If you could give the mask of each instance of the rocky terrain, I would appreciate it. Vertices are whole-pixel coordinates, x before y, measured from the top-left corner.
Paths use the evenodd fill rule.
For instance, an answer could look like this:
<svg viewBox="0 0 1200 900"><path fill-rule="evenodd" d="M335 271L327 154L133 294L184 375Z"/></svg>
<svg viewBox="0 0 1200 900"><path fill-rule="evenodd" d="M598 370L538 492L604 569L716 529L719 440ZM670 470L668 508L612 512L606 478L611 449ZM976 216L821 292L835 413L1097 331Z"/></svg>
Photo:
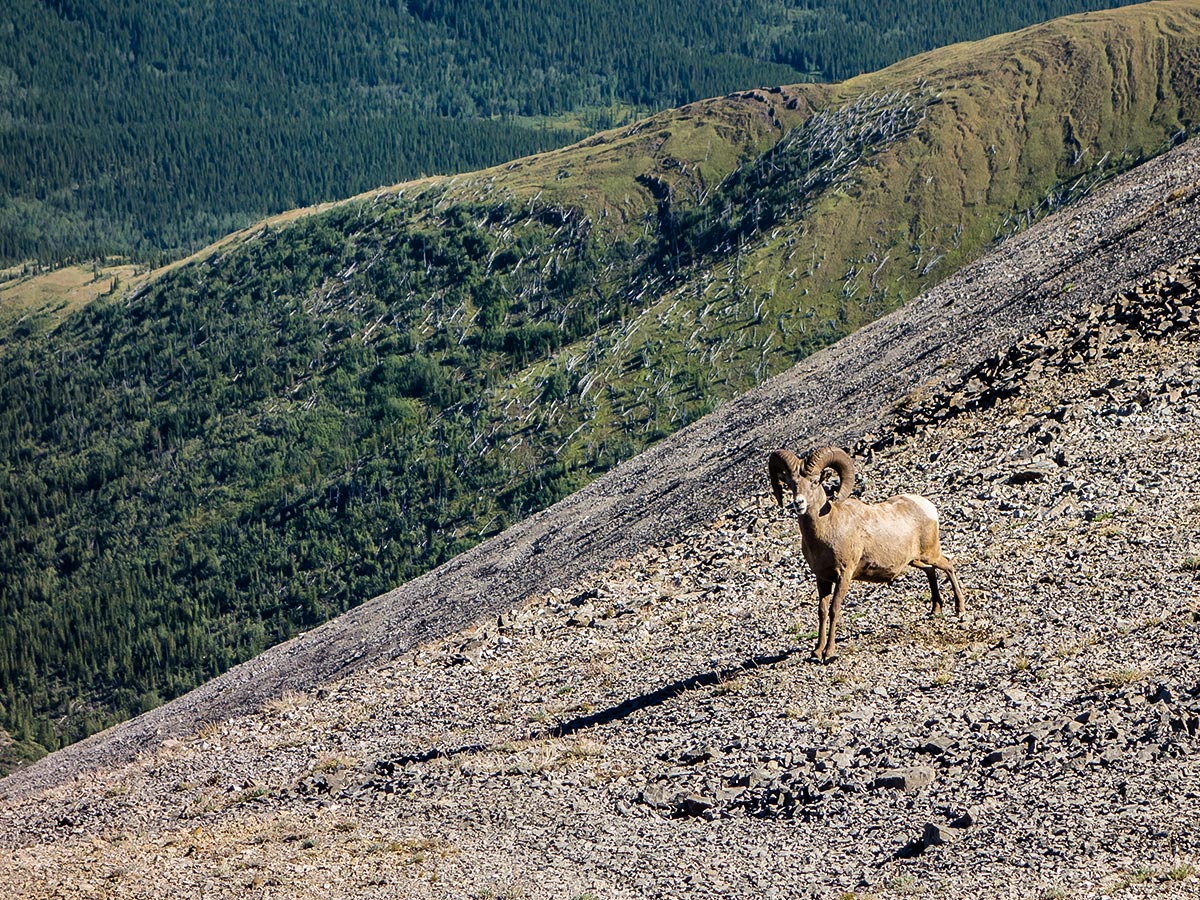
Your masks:
<svg viewBox="0 0 1200 900"><path fill-rule="evenodd" d="M0 783L0 883L17 897L371 897L936 896L1053 897L1200 896L1200 493L1195 436L1200 430L1199 147L1192 143L1116 182L1071 213L1032 229L908 306L726 407L563 503L432 573L137 720L55 755ZM851 590L837 663L811 664L816 592L800 556L795 521L768 503L764 454L779 444L810 446L830 440L855 448L865 500L902 490L926 493L942 510L944 541L969 595L966 616L930 619L923 577Z"/></svg>
<svg viewBox="0 0 1200 900"><path fill-rule="evenodd" d="M603 570L537 594L488 621L308 691L288 693L238 717L172 738L130 763L87 773L3 807L1 885L22 897L634 897L817 896L1139 897L1200 895L1200 501L1194 436L1200 431L1200 256L1193 255L1003 349L946 389L899 413L887 437L865 435L856 448L867 501L914 489L939 503L944 541L968 591L968 614L929 619L925 579L912 574L889 586L855 585L848 600L842 657L827 667L810 662L816 601L791 517L771 504L764 479L718 515Z"/></svg>

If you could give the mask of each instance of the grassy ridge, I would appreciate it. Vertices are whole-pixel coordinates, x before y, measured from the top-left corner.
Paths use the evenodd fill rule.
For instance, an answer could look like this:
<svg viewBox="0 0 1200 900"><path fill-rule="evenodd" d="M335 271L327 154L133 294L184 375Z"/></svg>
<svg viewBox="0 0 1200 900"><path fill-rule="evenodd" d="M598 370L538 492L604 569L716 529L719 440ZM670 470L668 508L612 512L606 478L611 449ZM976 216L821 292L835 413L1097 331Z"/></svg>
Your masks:
<svg viewBox="0 0 1200 900"><path fill-rule="evenodd" d="M136 256L140 262L173 258L269 212L345 196L391 180L471 169L562 144L644 113L751 84L845 78L952 41L983 37L1055 16L1101 7L1110 0L871 0L816 0L799 5L781 0L714 2L603 0L568 7L546 0L483 5L469 0L343 0L335 6L303 7L281 0L252 4L137 5L108 0L8 0L0 12L0 265L36 259L49 265L110 255Z"/></svg>
<svg viewBox="0 0 1200 900"><path fill-rule="evenodd" d="M737 235L737 244L692 260L659 283L634 282L629 292L655 291L660 298L626 326L624 342L589 367L594 381L627 389L614 410L594 412L584 432L627 421L631 395L637 420L654 419L654 404L635 400L643 394L664 396L653 366L631 374L629 358L649 345L652 358L682 364L704 340L720 396L730 396L892 307L974 258L994 242L1061 206L1102 180L1179 140L1200 121L1195 4L1157 4L1077 17L1010 35L941 50L838 86L805 86L799 99L834 113L854 105L875 108L883 121L919 109L919 121L910 133L857 160L848 178L790 208L765 227ZM683 168L703 159L700 141L680 153L692 124L685 119L664 130L666 151L643 165L643 171L670 181L675 220L705 221L699 199L713 180L683 175ZM752 92L742 103L784 123L789 93ZM800 178L776 179L742 202L742 210L770 204ZM676 421L688 421L706 407L667 393L684 411ZM850 125L833 122L811 140L827 144ZM554 363L569 369L576 348L566 348ZM626 182L605 196L636 196ZM649 216L653 197L642 194L639 209ZM769 168L782 164L767 154L756 165Z"/></svg>
<svg viewBox="0 0 1200 900"><path fill-rule="evenodd" d="M0 355L0 715L24 748L51 748L176 694L249 655L411 577L556 499L726 399L902 302L1004 236L1186 132L1200 113L1200 12L1193 3L1156 3L1062 21L972 45L954 46L841 85L755 90L684 107L566 148L458 178L427 179L252 229L128 293L117 292L59 320L25 313Z"/></svg>

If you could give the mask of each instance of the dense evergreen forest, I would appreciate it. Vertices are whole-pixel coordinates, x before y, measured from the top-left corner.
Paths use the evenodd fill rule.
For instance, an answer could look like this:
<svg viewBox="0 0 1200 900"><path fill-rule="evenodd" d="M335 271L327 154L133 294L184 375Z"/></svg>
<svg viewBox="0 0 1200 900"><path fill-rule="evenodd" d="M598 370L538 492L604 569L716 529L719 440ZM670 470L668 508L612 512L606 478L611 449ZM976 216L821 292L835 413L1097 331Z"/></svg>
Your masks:
<svg viewBox="0 0 1200 900"><path fill-rule="evenodd" d="M34 258L48 264L118 254L152 262L179 255L272 212L343 197L428 173L472 170L572 141L639 110L659 109L747 87L850 76L939 45L999 32L1071 12L1112 5L1104 0L929 0L800 0L741 0L698 4L667 0L606 0L573 6L541 0L500 3L471 0L343 0L334 4L193 2L133 5L107 0L9 0L0 11L0 265Z"/></svg>

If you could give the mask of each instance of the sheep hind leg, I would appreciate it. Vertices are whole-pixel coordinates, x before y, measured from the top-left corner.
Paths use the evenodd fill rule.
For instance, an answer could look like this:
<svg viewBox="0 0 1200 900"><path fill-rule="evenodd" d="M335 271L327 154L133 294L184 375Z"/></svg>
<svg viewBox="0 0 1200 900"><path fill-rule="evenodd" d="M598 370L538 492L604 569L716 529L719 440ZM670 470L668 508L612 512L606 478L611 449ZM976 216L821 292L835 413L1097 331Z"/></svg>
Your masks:
<svg viewBox="0 0 1200 900"><path fill-rule="evenodd" d="M964 596L952 562L946 557L940 553L935 557L930 557L926 559L914 561L913 565L924 568L929 576L931 585L935 585L936 571L941 571L947 574L955 600L955 609L956 615L962 615L965 608ZM934 589L934 597L935 613L940 610L941 606L935 586Z"/></svg>
<svg viewBox="0 0 1200 900"><path fill-rule="evenodd" d="M955 597L955 607L956 615L963 615L965 608L964 596L953 566L948 559L944 561L946 568L942 570L947 573L950 580L953 593Z"/></svg>

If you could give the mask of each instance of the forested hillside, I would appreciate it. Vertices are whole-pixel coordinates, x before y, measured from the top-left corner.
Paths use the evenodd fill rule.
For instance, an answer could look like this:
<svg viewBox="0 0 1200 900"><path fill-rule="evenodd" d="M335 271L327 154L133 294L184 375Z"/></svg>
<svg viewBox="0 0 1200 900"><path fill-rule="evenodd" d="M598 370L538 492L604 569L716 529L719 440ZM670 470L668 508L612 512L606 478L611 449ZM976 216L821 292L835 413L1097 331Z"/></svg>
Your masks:
<svg viewBox="0 0 1200 900"><path fill-rule="evenodd" d="M1068 13L1110 5L1106 0L1034 0L861 3L856 0L726 0L698 5L671 0L607 0L572 6L541 0L489 5L462 0L345 0L332 4L259 3L123 4L108 0L12 0L0 7L0 265L36 258L47 263L120 253L151 261L179 255L269 213L348 196L421 174L470 170L569 142L625 119L631 110L659 109L741 88L818 78L841 79L952 41L975 38Z"/></svg>
<svg viewBox="0 0 1200 900"><path fill-rule="evenodd" d="M320 213L257 227L137 291L96 301L49 330L33 316L9 333L0 360L0 677L4 724L20 742L14 755L54 747L176 694L277 640L318 623L430 567L553 501L721 402L911 297L994 242L1188 134L1200 119L1200 9L1178 1L1090 15L927 55L843 84L751 91L673 110L560 150L458 178L430 179L368 194Z"/></svg>

